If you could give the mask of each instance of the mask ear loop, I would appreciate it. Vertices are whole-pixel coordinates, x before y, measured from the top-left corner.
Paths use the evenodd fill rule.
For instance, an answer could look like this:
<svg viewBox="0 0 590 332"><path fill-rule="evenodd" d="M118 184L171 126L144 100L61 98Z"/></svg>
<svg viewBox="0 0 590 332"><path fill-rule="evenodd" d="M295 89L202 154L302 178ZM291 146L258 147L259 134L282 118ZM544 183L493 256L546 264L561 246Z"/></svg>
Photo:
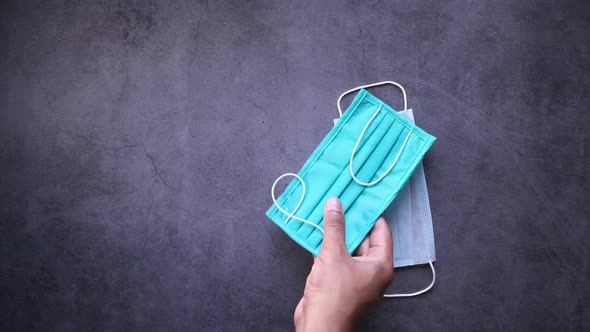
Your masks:
<svg viewBox="0 0 590 332"><path fill-rule="evenodd" d="M432 280L429 286L419 291L413 293L403 294L384 294L383 297L388 298L395 298L412 297L417 296L423 294L427 292L434 286L436 279L436 273L432 261L428 262L431 268L432 274Z"/></svg>
<svg viewBox="0 0 590 332"><path fill-rule="evenodd" d="M407 98L405 90L402 85L396 82L392 81L381 81L383 82L379 82L361 86L356 87L352 89L346 91L340 95L337 102L337 106L340 118L343 114L341 107L341 102L342 98L348 94L358 90L377 86L389 84L397 86L402 91L404 102L404 106L403 111L407 110Z"/></svg>
<svg viewBox="0 0 590 332"><path fill-rule="evenodd" d="M294 215L300 207L302 203L305 196L306 190L305 182L303 180L299 175L292 173L285 173L278 177L274 182L271 189L271 196L274 204L278 210L288 216L283 223L287 223L291 219L295 219L310 225L316 228L322 232L322 234L324 233L323 229L318 225L308 220L303 219L298 217ZM300 199L293 211L289 213L279 205L276 199L275 194L275 188L278 182L282 179L288 176L292 176L298 179L302 186L302 194Z"/></svg>
<svg viewBox="0 0 590 332"><path fill-rule="evenodd" d="M385 176L389 174L398 161L412 133L412 128L408 133L399 151L391 165L388 168L379 178L371 182L364 182L358 179L355 174L353 168L353 164L355 153L368 127L382 109L381 105L377 110L369 120L359 136L351 154L349 166L349 171L354 181L359 185L369 187L379 183ZM337 106L340 117L342 118L341 101L344 96L350 93L361 89L366 88L389 84L394 85L400 88L402 92L404 101L404 111L407 110L407 98L405 90L401 84L391 81L385 81L361 86L349 90L340 95L337 102Z"/></svg>
<svg viewBox="0 0 590 332"><path fill-rule="evenodd" d="M377 115L381 110L381 105L364 127L354 147L350 157L349 170L351 176L356 183L362 186L370 187L378 183L391 171L398 161L412 133L411 128L406 136L401 148L393 161L389 167L380 177L373 181L368 183L359 180L356 176L353 169L353 163L355 154L358 147L366 131L370 124Z"/></svg>

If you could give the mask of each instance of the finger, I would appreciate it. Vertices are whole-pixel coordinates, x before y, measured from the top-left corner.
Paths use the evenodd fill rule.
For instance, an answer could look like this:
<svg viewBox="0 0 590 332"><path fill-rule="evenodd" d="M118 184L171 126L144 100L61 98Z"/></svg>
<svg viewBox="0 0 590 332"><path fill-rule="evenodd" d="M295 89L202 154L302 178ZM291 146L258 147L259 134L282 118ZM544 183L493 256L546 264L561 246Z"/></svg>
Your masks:
<svg viewBox="0 0 590 332"><path fill-rule="evenodd" d="M347 253L345 242L345 225L342 204L338 198L329 198L326 203L324 213L324 237L320 253L320 256L333 255L339 255L343 253Z"/></svg>
<svg viewBox="0 0 590 332"><path fill-rule="evenodd" d="M370 246L369 241L369 236L367 235L356 250L356 256L363 256L367 254L369 250Z"/></svg>
<svg viewBox="0 0 590 332"><path fill-rule="evenodd" d="M393 254L393 245L392 234L388 225L384 218L380 217L377 221L371 232L369 236L369 241L370 247L369 251L371 256L377 256L382 257L388 260L392 260Z"/></svg>

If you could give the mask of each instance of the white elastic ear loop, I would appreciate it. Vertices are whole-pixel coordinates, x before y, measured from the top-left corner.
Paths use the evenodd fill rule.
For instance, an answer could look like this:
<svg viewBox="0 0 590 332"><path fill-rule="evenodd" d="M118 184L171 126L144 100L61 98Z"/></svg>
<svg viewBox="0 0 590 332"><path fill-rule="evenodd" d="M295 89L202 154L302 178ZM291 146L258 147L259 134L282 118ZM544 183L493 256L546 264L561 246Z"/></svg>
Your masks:
<svg viewBox="0 0 590 332"><path fill-rule="evenodd" d="M431 261L429 261L429 264L431 268L432 274L432 281L429 286L428 286L424 289L414 293L404 294L384 294L383 297L388 298L393 298L412 297L417 296L423 294L427 292L434 286L436 279L436 274L435 269Z"/></svg>
<svg viewBox="0 0 590 332"><path fill-rule="evenodd" d="M360 185L365 186L372 186L378 183L391 171L398 161L412 133L411 128L406 136L404 141L398 153L392 163L386 171L377 179L369 183L358 180L354 173L353 166L354 157L357 149L367 129L371 123L381 110L382 109L381 105L369 120L363 129L355 145L351 154L349 166L349 171L354 181Z"/></svg>
<svg viewBox="0 0 590 332"><path fill-rule="evenodd" d="M400 88L402 92L404 101L404 106L403 111L407 110L407 98L405 90L402 85L396 82L390 81L381 81L383 82L379 82L361 86L356 87L346 91L340 95L337 102L337 106L340 118L343 114L341 107L341 101L344 96L350 93L361 89L388 84L394 85Z"/></svg>
<svg viewBox="0 0 590 332"><path fill-rule="evenodd" d="M291 218L303 222L312 226L318 229L323 233L324 233L323 229L318 225L312 222L298 217L294 215L302 204L306 191L305 183L302 178L298 175L293 173L285 173L277 178L274 182L271 189L271 193L272 199L274 203L278 210L288 216L283 223L287 223ZM275 197L275 188L278 182L283 178L288 176L292 176L298 179L302 186L302 194L300 199L298 203L292 212L288 212L281 207L278 203Z"/></svg>

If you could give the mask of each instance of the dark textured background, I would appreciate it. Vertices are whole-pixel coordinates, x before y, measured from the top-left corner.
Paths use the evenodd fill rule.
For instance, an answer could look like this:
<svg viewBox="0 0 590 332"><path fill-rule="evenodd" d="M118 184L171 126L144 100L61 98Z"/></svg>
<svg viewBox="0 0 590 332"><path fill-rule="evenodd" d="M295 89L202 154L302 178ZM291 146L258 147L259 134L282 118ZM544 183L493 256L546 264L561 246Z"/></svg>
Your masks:
<svg viewBox="0 0 590 332"><path fill-rule="evenodd" d="M590 8L589 1L483 1L367 2L309 1L305 2L245 1L168 2L162 1L3 1L1 6L0 121L0 265L1 330L152 331L199 330L291 330L292 312L302 293L312 259L262 214L271 204L269 190L274 178L285 172L298 170L332 125L338 93L357 85L389 78L405 84L418 124L439 138L425 160L436 238L439 278L433 291L418 298L384 301L361 324L366 330L590 330L589 126ZM399 271L393 290L410 290L428 283L427 267ZM382 87L374 93L400 108L400 92Z"/></svg>

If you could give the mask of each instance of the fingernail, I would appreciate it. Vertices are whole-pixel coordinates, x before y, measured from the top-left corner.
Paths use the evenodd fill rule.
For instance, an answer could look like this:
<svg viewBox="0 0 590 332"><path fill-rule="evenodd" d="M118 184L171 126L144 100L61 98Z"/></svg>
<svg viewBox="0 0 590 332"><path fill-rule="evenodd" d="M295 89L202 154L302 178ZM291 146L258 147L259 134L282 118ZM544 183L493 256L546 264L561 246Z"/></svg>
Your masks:
<svg viewBox="0 0 590 332"><path fill-rule="evenodd" d="M329 198L326 203L326 206L328 210L339 212L342 212L342 206L341 201L337 198Z"/></svg>

